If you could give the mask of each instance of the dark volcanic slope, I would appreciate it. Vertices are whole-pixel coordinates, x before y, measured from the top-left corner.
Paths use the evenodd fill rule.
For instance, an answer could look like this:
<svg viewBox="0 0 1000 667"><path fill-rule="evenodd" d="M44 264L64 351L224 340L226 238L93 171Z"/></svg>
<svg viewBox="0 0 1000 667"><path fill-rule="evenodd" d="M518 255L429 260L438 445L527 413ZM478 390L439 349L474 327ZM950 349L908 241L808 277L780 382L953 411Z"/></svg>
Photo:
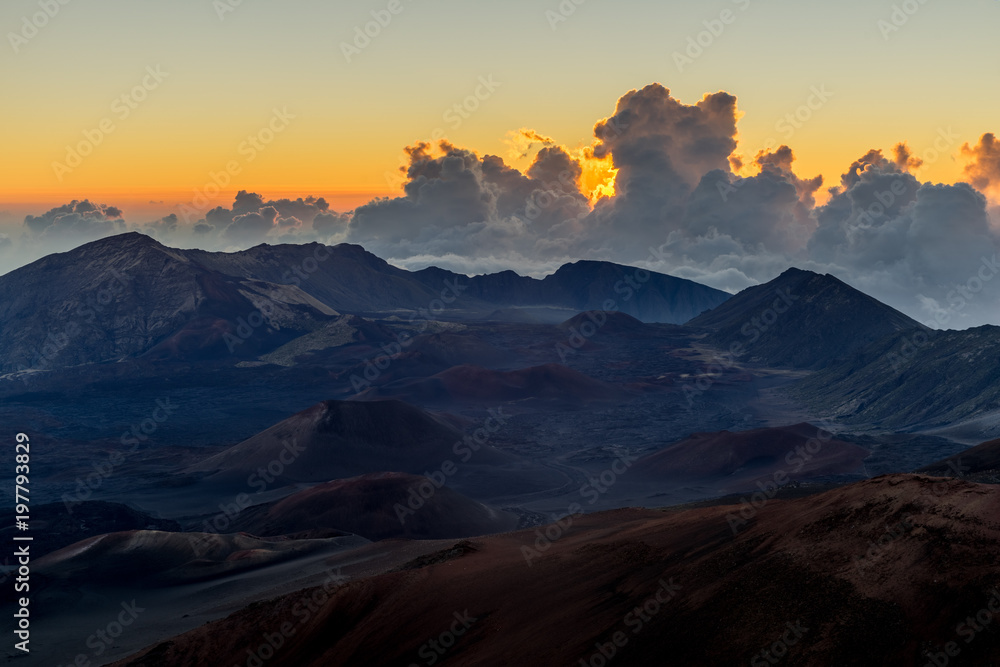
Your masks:
<svg viewBox="0 0 1000 667"><path fill-rule="evenodd" d="M251 356L304 333L332 319L338 313L295 286L234 277L216 272L187 258L185 251L172 250L141 234L129 233L86 244L69 252L51 255L0 277L0 370L41 369L123 359L145 353L154 358L199 359L226 356ZM240 319L247 320L263 311L264 320L241 332ZM236 342L229 346L226 336L236 336Z"/></svg>
<svg viewBox="0 0 1000 667"><path fill-rule="evenodd" d="M232 353L224 343L261 304L274 306L265 316L267 326L253 325L236 349L238 356L255 356L319 327L334 311L354 314L444 312L455 317L486 317L502 306L550 306L580 310L601 309L610 298L624 311L647 321L680 323L723 302L729 294L686 280L604 262L576 262L539 281L508 272L471 278L435 268L413 273L393 266L356 245L263 245L233 254L169 248L134 231L89 243L69 252L51 255L0 277L0 372L29 368L49 368L123 359L146 353L157 359L195 359ZM647 278L638 284L635 276Z"/></svg>
<svg viewBox="0 0 1000 667"><path fill-rule="evenodd" d="M357 245L341 244L333 247L313 243L302 245L289 244L274 246L263 244L247 250L233 253L210 252L198 250L183 251L194 260L217 271L230 275L298 285L303 290L326 304L338 304L337 310L356 313L400 310L427 309L432 301L439 298L443 284L429 286L415 279L410 272L395 267Z"/></svg>
<svg viewBox="0 0 1000 667"><path fill-rule="evenodd" d="M44 578L109 587L132 585L140 587L169 586L224 576L303 556L323 550L362 545L368 541L356 536L348 536L311 540L267 540L244 534L174 533L143 530L136 530L99 535L79 542L45 556L35 562L35 571Z"/></svg>
<svg viewBox="0 0 1000 667"><path fill-rule="evenodd" d="M781 428L765 428L739 432L696 433L682 441L644 458L637 463L637 472L653 477L718 484L729 490L751 486L755 480L772 477L776 471L783 471L793 480L859 472L869 452L859 446L836 439L811 424L803 423Z"/></svg>
<svg viewBox="0 0 1000 667"><path fill-rule="evenodd" d="M405 380L389 383L379 388L379 395L392 396L414 401L425 400L466 401L489 403L538 399L573 404L620 399L627 395L624 391L612 385L592 378L560 364L553 363L511 371L496 371L472 365L456 366L428 378Z"/></svg>
<svg viewBox="0 0 1000 667"><path fill-rule="evenodd" d="M847 361L819 372L796 386L795 394L820 409L838 415L837 419L866 423L879 423L889 428L951 423L1000 410L1000 327L985 326L962 331L911 331L884 339Z"/></svg>
<svg viewBox="0 0 1000 667"><path fill-rule="evenodd" d="M260 604L153 647L119 665L244 664L248 648L262 645L262 635L291 620L294 631L266 664L278 666L383 665L425 664L431 654L447 665L590 665L591 657L622 632L613 665L726 666L749 664L783 637L796 638L782 664L816 666L922 665L950 641L962 651L948 665L985 665L1000 660L1000 638L995 623L968 644L955 628L987 607L997 583L995 554L1000 552L1000 488L956 482L935 496L933 478L900 475L880 478L803 499L769 502L736 537L726 519L738 506L675 511L623 510L578 518L567 533L527 563L523 549L536 547L536 531L507 534L454 546L405 570L348 583L334 592L314 615L296 618L291 612L307 593L301 592ZM438 655L428 643L450 629L456 615L467 620L452 647ZM873 549L888 528L905 523L898 536Z"/></svg>
<svg viewBox="0 0 1000 667"><path fill-rule="evenodd" d="M518 524L517 516L498 511L455 492L446 486L438 488L426 477L397 473L378 473L345 480L338 480L316 486L273 503L248 509L241 514L235 529L263 536L275 536L331 529L350 532L372 540L391 538L432 539L469 537L513 530Z"/></svg>
<svg viewBox="0 0 1000 667"><path fill-rule="evenodd" d="M325 401L287 419L261 433L190 468L190 472L216 472L229 477L245 480L262 468L266 470L270 466L282 469L276 478L288 482L325 482L379 471L400 471L420 474L456 457L452 447L462 439L462 434L424 411L399 401L387 400L367 402L343 401ZM477 463L498 463L507 458L487 445L475 454Z"/></svg>
<svg viewBox="0 0 1000 667"><path fill-rule="evenodd" d="M811 369L820 368L842 359L891 334L910 329L923 329L922 325L892 308L853 288L834 277L796 269L790 269L771 282L746 289L719 307L691 321L689 325L711 330L707 343L726 351L734 344L741 344L746 352L739 360L759 362L767 365Z"/></svg>
<svg viewBox="0 0 1000 667"><path fill-rule="evenodd" d="M921 468L916 472L951 477L965 477L977 481L989 481L993 483L1000 481L1000 439L986 442L940 461Z"/></svg>
<svg viewBox="0 0 1000 667"><path fill-rule="evenodd" d="M559 327L570 333L574 330L582 334L589 334L585 338L599 337L603 335L613 335L625 337L647 337L656 336L660 331L660 327L650 326L627 314L615 311L610 312L598 310L583 312L561 323ZM596 330L594 334L589 333Z"/></svg>
<svg viewBox="0 0 1000 667"><path fill-rule="evenodd" d="M153 517L122 504L99 501L88 501L68 506L64 502L31 506L31 526L33 531L31 549L35 557L49 553L89 537L107 533L141 529L178 532L181 528L177 522ZM4 527L0 534L8 533L8 538L13 535L16 513L12 510L0 511L0 526Z"/></svg>
<svg viewBox="0 0 1000 667"><path fill-rule="evenodd" d="M289 245L273 246L263 245L236 253L210 253L202 251L183 251L198 262L229 275L300 285L303 290L338 310L359 313L381 311L426 309L445 291L449 299L458 294L454 308L479 311L484 316L506 306L550 306L580 310L599 309L609 299L615 299L622 311L649 322L682 323L728 299L729 294L691 281L657 273L640 273L649 279L642 283L635 282L636 269L608 262L582 261L567 265L541 280L521 276L511 271L471 277L434 267L412 273L392 266L356 245L344 244L332 247L309 244L304 246ZM300 265L318 254L325 258L305 280L288 269ZM634 290L627 281L639 286Z"/></svg>

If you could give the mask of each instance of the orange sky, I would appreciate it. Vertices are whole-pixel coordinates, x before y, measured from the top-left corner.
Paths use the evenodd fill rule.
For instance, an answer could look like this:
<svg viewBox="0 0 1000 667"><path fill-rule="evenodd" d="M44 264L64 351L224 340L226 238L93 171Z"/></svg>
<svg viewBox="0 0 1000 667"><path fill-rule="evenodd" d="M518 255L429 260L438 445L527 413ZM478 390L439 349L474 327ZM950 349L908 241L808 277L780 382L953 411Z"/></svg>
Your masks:
<svg viewBox="0 0 1000 667"><path fill-rule="evenodd" d="M883 34L880 24L892 6L854 0L834 6L736 0L715 5L667 6L642 0L581 5L566 21L552 25L542 4L521 0L497 6L446 0L433 6L410 5L348 62L341 48L370 17L369 9L308 0L288 5L244 3L220 18L206 1L182 0L162 6L115 1L91 7L70 3L32 38L0 53L5 122L0 125L0 208L18 210L29 205L47 206L87 197L125 208L128 216L191 200L231 163L239 169L212 204L229 202L237 189L255 190L269 197L323 195L339 210L348 210L376 195L396 193L386 182L403 159L403 147L441 134L457 145L509 158L508 132L527 126L574 150L591 144L593 123L611 114L619 95L657 80L688 104L720 88L737 96L742 112L739 152L750 158L768 143L788 143L796 153L796 170L803 178L822 174L828 187L862 153L906 140L919 156L932 149L941 129L952 128L959 138L918 174L927 181L954 182L962 178L959 146L995 129L1000 88L982 85L972 64L992 59L988 52L999 49L979 2L927 3L899 31ZM679 66L676 57L727 7L736 19L695 58ZM0 26L16 26L37 7L31 1L13 0L0 6ZM67 169L67 147L95 144L77 166ZM804 108L817 86L832 94L813 109ZM807 118L790 126L787 117L805 109ZM276 115L295 116L277 121L280 131L267 133ZM512 163L526 169L531 156ZM257 135L260 150L246 143Z"/></svg>

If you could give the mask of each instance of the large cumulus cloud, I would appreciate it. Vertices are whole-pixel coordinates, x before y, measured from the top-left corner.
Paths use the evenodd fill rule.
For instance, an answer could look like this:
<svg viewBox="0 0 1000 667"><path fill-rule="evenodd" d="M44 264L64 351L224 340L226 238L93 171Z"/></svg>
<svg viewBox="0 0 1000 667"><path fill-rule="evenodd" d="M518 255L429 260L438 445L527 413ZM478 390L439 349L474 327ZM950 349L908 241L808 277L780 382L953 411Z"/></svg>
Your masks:
<svg viewBox="0 0 1000 667"><path fill-rule="evenodd" d="M442 142L436 148L424 142L407 149L409 160L403 197L376 200L356 209L350 225L349 239L387 256L404 258L419 255L439 256L450 253L475 256L490 253L543 255L554 248L545 241L561 233L577 219L590 213L588 199L579 189L580 165L561 147L544 147L525 174L505 164L501 157L490 155L480 157L471 151Z"/></svg>
<svg viewBox="0 0 1000 667"><path fill-rule="evenodd" d="M241 190L236 195L232 206L217 206L206 213L204 219L199 222L202 234L216 233L223 243L235 248L243 248L265 242L282 243L325 241L337 233L341 233L346 221L342 215L331 210L328 202L323 198L310 196L305 198L266 200L258 193Z"/></svg>
<svg viewBox="0 0 1000 667"><path fill-rule="evenodd" d="M664 237L683 220L687 200L706 174L717 171L728 174L730 157L736 147L737 98L724 92L707 95L695 105L686 105L672 97L668 88L656 84L628 93L619 100L614 114L594 127L595 141L592 153L595 159L609 159L616 170L615 186L616 196L599 202L590 221L591 232L602 247L634 258L642 255L648 241Z"/></svg>
<svg viewBox="0 0 1000 667"><path fill-rule="evenodd" d="M622 95L610 116L596 123L590 143L571 148L534 129L522 128L507 136L513 159L531 159L527 169L515 169L497 155L482 155L447 141L408 147L403 196L376 199L349 213L337 213L322 198L268 199L258 193L239 191L231 205L212 208L197 222L171 215L137 226L167 243L231 250L266 242L353 241L400 265L415 268L436 264L470 273L510 268L539 276L570 259L602 259L641 265L733 291L771 279L791 265L833 274L916 317L955 327L996 321L1000 278L967 298L956 299L997 251L1000 226L986 196L1000 196L1000 142L990 133L957 154L967 162L963 183L948 185L925 183L918 176L921 162L904 142L887 151L869 149L845 169L822 205L816 205L823 177L796 173L794 150L787 145L746 159L737 154L737 98L725 92L710 93L692 105L679 101L664 86L653 84ZM123 229L118 209L76 201L25 221L26 236L84 240Z"/></svg>

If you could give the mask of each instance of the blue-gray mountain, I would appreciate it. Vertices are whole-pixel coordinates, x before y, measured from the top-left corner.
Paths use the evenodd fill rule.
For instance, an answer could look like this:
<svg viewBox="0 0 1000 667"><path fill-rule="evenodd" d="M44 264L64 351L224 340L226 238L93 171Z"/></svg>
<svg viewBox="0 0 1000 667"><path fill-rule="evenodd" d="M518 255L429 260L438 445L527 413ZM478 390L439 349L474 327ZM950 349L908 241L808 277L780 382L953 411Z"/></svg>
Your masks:
<svg viewBox="0 0 1000 667"><path fill-rule="evenodd" d="M728 294L687 280L604 262L576 262L541 280L506 272L472 278L435 268L412 272L400 269L354 245L263 245L233 254L169 248L139 233L127 233L87 244L69 252L52 255L0 277L0 371L46 369L135 358L200 360L224 357L253 358L323 326L343 313L447 319L483 319L503 307L547 307L563 311L558 321L582 310L614 308L648 322L682 323L730 298Z"/></svg>

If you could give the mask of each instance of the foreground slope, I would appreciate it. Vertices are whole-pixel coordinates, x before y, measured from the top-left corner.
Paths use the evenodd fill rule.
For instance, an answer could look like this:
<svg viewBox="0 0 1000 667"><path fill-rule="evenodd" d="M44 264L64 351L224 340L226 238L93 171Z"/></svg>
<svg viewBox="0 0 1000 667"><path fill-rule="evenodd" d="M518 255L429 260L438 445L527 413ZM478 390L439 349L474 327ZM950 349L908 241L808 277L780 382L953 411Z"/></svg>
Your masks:
<svg viewBox="0 0 1000 667"><path fill-rule="evenodd" d="M293 616L294 606L316 593L300 592L249 607L225 619L156 645L118 665L245 664L264 647L268 665L406 665L438 663L448 665L607 665L602 651L620 665L706 665L767 664L779 654L788 665L922 665L951 645L950 665L983 665L1000 659L1000 637L994 627L973 631L966 618L987 615L998 583L995 556L1000 550L1000 488L955 481L942 487L938 479L909 475L883 477L799 500L773 501L758 509L736 536L730 528L741 509L732 505L683 511L622 510L577 518L567 530L548 528L556 542L548 542L539 530L502 535L451 546L400 571L351 582L335 591L306 619ZM276 650L262 637L275 632L283 634Z"/></svg>

